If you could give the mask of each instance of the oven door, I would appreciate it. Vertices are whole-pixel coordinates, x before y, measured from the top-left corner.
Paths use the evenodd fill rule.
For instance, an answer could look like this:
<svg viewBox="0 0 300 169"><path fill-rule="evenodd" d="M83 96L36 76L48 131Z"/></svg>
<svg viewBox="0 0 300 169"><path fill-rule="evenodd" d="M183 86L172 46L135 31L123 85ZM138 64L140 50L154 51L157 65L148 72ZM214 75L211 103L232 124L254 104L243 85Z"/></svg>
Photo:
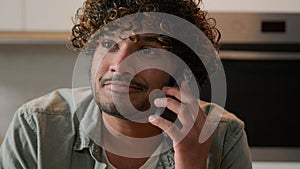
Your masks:
<svg viewBox="0 0 300 169"><path fill-rule="evenodd" d="M300 105L300 52L251 51L236 50L236 51L225 50L220 52L220 56L223 63L227 81L227 92L226 109L233 113L245 122L245 129L247 133L249 143L254 161L300 161L300 139L298 135L298 131L300 122L298 118L300 113L300 108L297 106ZM204 99L209 99L209 83L204 88L201 97Z"/></svg>

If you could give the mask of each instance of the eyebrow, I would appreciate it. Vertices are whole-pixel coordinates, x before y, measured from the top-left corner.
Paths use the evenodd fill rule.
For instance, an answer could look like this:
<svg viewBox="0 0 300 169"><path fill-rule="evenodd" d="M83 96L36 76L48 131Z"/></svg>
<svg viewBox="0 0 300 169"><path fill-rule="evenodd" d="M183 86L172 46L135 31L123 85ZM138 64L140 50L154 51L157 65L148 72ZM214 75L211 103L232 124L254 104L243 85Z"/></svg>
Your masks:
<svg viewBox="0 0 300 169"><path fill-rule="evenodd" d="M142 40L148 42L154 42L152 41L156 42L160 42L157 37L159 36L140 36L140 40Z"/></svg>
<svg viewBox="0 0 300 169"><path fill-rule="evenodd" d="M115 35L116 37L115 32L109 31L104 31L99 34L104 37L105 36L115 37Z"/></svg>
<svg viewBox="0 0 300 169"><path fill-rule="evenodd" d="M140 36L140 40L139 41L149 42L156 43L162 46L164 46L164 42L163 42L158 39L159 35L142 35L144 36Z"/></svg>
<svg viewBox="0 0 300 169"><path fill-rule="evenodd" d="M149 42L156 43L160 45L164 45L163 42L159 41L158 39L159 35L157 34L147 33L145 34L138 34L139 38L138 42L139 41L140 42L144 41L145 42ZM104 36L111 37L116 37L116 33L111 31L106 31L108 32L104 32L102 33L102 37L106 37ZM132 36L134 36L133 34ZM129 38L128 36L127 38Z"/></svg>

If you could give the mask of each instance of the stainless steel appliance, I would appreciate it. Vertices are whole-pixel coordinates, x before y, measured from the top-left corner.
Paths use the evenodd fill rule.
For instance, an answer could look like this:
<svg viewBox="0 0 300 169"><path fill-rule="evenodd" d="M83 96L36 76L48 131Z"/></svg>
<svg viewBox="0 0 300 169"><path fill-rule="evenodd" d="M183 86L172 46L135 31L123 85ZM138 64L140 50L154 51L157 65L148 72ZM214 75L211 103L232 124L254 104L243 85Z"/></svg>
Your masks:
<svg viewBox="0 0 300 169"><path fill-rule="evenodd" d="M300 112L300 80L300 14L296 13L212 13L211 16L215 17L217 21L217 26L220 30L222 34L222 47L220 52L220 56L225 70L227 81L227 95L226 108L230 111L234 113L244 121L249 143L254 161L300 161L300 140L299 136L300 122L299 116ZM204 92L202 98L209 98L209 94Z"/></svg>

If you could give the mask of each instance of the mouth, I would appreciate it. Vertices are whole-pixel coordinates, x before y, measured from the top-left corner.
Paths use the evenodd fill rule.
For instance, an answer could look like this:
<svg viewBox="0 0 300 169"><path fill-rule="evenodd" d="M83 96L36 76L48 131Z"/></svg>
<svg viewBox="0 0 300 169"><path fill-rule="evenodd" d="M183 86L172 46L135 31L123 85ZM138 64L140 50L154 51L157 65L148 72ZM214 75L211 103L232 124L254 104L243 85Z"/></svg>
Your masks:
<svg viewBox="0 0 300 169"><path fill-rule="evenodd" d="M148 88L147 84L143 83L138 81L132 77L128 75L122 75L112 74L114 75L110 78L105 78L100 80L100 82L101 86L113 92L118 93L139 92L142 92L147 90Z"/></svg>
<svg viewBox="0 0 300 169"><path fill-rule="evenodd" d="M112 91L112 92L119 93L137 92L141 92L147 89L147 87L144 87L146 86L136 82L128 82L116 80L108 80L103 83L103 87L108 89Z"/></svg>

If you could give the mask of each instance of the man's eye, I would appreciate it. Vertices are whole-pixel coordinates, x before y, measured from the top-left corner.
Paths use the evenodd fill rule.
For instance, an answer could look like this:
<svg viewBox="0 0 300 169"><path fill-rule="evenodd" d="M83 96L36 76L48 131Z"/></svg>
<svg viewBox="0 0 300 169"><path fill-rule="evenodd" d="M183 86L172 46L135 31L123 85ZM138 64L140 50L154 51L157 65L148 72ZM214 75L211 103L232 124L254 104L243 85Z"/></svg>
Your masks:
<svg viewBox="0 0 300 169"><path fill-rule="evenodd" d="M107 48L105 49L110 49L116 47L117 44L113 41L109 40L104 40L106 41L101 42L102 47Z"/></svg>
<svg viewBox="0 0 300 169"><path fill-rule="evenodd" d="M152 55L156 54L155 49L150 47L144 47L141 49L141 53L145 55Z"/></svg>

